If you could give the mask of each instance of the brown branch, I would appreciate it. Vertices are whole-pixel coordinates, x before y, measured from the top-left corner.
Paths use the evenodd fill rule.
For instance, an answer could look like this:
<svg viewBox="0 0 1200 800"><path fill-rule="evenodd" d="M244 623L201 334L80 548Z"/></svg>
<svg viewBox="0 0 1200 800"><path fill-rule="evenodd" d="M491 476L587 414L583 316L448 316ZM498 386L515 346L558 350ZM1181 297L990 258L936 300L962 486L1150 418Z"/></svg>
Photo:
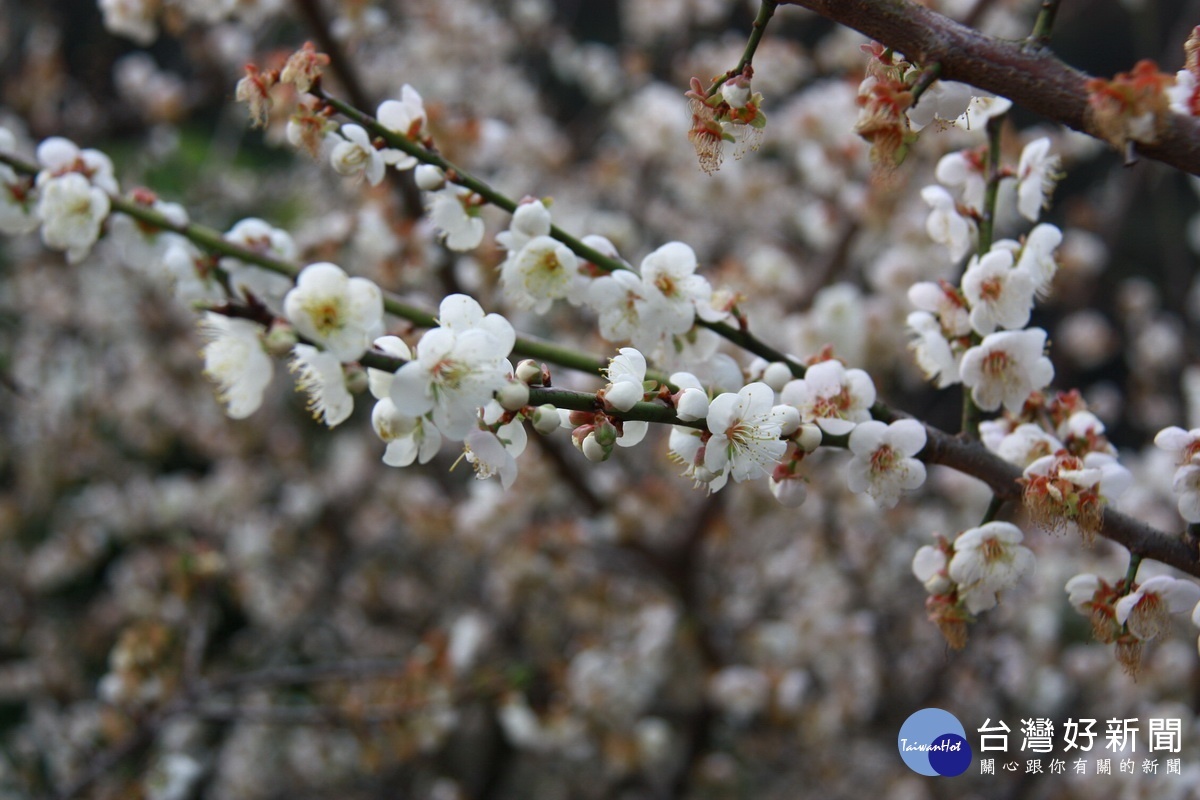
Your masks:
<svg viewBox="0 0 1200 800"><path fill-rule="evenodd" d="M783 4L803 6L827 18L857 30L923 64L941 63L943 78L963 82L1004 97L1048 119L1102 139L1097 127L1091 118L1084 84L1091 76L1062 62L1046 49L991 37L908 0L782 0ZM1189 173L1200 175L1200 120L1176 114L1167 114L1160 128L1158 143L1135 145L1138 153Z"/></svg>
<svg viewBox="0 0 1200 800"><path fill-rule="evenodd" d="M982 444L955 437L926 424L927 444L919 457L928 463L943 465L972 476L986 483L1000 499L1021 503L1022 487L1016 482L1022 473L1021 469L989 451ZM1156 529L1143 522L1111 509L1105 509L1100 535L1126 547L1131 553L1169 565L1200 578L1200 554L1195 543L1188 540L1182 532L1175 536Z"/></svg>

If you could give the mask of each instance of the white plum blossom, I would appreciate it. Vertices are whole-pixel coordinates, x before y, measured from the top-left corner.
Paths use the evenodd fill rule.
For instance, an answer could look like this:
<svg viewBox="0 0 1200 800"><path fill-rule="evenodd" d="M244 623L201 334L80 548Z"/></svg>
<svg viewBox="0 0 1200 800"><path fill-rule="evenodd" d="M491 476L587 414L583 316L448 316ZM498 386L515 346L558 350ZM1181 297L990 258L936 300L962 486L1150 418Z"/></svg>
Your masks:
<svg viewBox="0 0 1200 800"><path fill-rule="evenodd" d="M876 401L876 391L870 376L861 369L846 369L840 361L826 360L808 367L804 378L790 381L781 392L781 402L798 408L803 422L814 422L826 432L835 435L848 433L856 424L870 419L870 408Z"/></svg>
<svg viewBox="0 0 1200 800"><path fill-rule="evenodd" d="M909 301L917 308L936 316L946 337L955 338L966 336L971 333L971 326L968 307L965 298L958 289L946 282L919 282L911 286L907 293Z"/></svg>
<svg viewBox="0 0 1200 800"><path fill-rule="evenodd" d="M252 296L265 305L274 313L283 314L283 297L291 290L293 283L290 277L232 257L227 256L220 259L220 266L228 273L230 285L241 299L247 299ZM224 236L226 240L263 256L283 261L293 261L297 254L297 248L290 234L257 218L246 218L235 224Z"/></svg>
<svg viewBox="0 0 1200 800"><path fill-rule="evenodd" d="M1185 430L1176 426L1170 426L1159 431L1155 437L1154 442L1156 447L1173 455L1177 465L1200 464L1200 428Z"/></svg>
<svg viewBox="0 0 1200 800"><path fill-rule="evenodd" d="M389 466L402 467L417 462L423 464L429 462L439 451L442 438L440 433L430 420L422 417L415 417L401 413L388 396L377 400L372 412L372 425L377 435L386 445L382 461Z"/></svg>
<svg viewBox="0 0 1200 800"><path fill-rule="evenodd" d="M612 359L604 375L611 381L604 389L605 402L614 409L624 412L630 410L635 404L643 399L646 368L646 358L635 348L620 348L619 355Z"/></svg>
<svg viewBox="0 0 1200 800"><path fill-rule="evenodd" d="M936 380L936 386L940 389L960 382L958 359L949 341L945 338L941 324L932 314L924 311L915 311L907 316L907 326L915 335L909 345L919 366L929 380Z"/></svg>
<svg viewBox="0 0 1200 800"><path fill-rule="evenodd" d="M1186 431L1176 425L1160 430L1153 441L1158 448L1171 454L1178 468L1174 476L1172 490L1179 495L1178 508L1181 515L1189 523L1200 522L1200 428Z"/></svg>
<svg viewBox="0 0 1200 800"><path fill-rule="evenodd" d="M1101 579L1097 575L1090 573L1084 573L1073 576L1065 585L1065 589L1068 594L1068 602L1078 611L1086 615L1090 615L1091 611L1090 605L1093 601L1097 592L1102 586Z"/></svg>
<svg viewBox="0 0 1200 800"><path fill-rule="evenodd" d="M400 100L387 100L380 104L377 110L376 119L382 127L413 140L421 140L426 134L425 128L427 120L422 98L414 88L407 84L402 87ZM398 149L388 148L381 153L387 163L392 164L397 170L406 170L415 167L418 163L416 158Z"/></svg>
<svg viewBox="0 0 1200 800"><path fill-rule="evenodd" d="M1177 470L1173 479L1172 488L1173 492L1179 495L1177 506L1182 517L1189 523L1200 523L1200 465L1194 464L1187 464Z"/></svg>
<svg viewBox="0 0 1200 800"><path fill-rule="evenodd" d="M1038 425L1030 423L1023 423L1005 435L993 447L989 442L985 441L989 448L1007 461L1023 468L1042 457L1055 454L1064 447L1063 443Z"/></svg>
<svg viewBox="0 0 1200 800"><path fill-rule="evenodd" d="M577 304L587 280L579 273L577 257L567 246L548 236L536 236L528 241L520 250L506 259L501 268L500 281L506 297L519 308L531 309L536 313L545 313L555 299L565 299Z"/></svg>
<svg viewBox="0 0 1200 800"><path fill-rule="evenodd" d="M1048 291L1058 268L1054 253L1063 241L1062 231L1057 227L1048 223L1041 223L1033 228L1026 237L1017 260L1017 268L1026 272L1034 279L1037 293L1042 296Z"/></svg>
<svg viewBox="0 0 1200 800"><path fill-rule="evenodd" d="M988 121L1007 112L1012 107L1012 101L1002 97L985 95L977 95L972 97L963 116L955 120L955 125L966 130L984 132Z"/></svg>
<svg viewBox="0 0 1200 800"><path fill-rule="evenodd" d="M958 82L938 80L931 84L920 97L915 106L908 109L906 113L913 130L920 130L936 120L943 124L952 123L966 113L975 90L970 85Z"/></svg>
<svg viewBox="0 0 1200 800"><path fill-rule="evenodd" d="M985 162L976 150L950 152L942 157L936 166L935 177L943 185L954 187L961 187L963 205L982 211L986 187Z"/></svg>
<svg viewBox="0 0 1200 800"><path fill-rule="evenodd" d="M713 399L705 422L712 435L705 446L704 465L709 472L718 477L709 484L714 492L723 486L729 474L738 482L769 475L786 450L786 443L780 439L781 427L781 415L774 410L774 392L765 383L751 383L736 393L724 393Z"/></svg>
<svg viewBox="0 0 1200 800"><path fill-rule="evenodd" d="M1142 640L1153 639L1167 631L1170 624L1170 615L1193 609L1200 600L1200 586L1188 580L1178 579L1163 574L1149 579L1140 584L1136 590L1118 600L1114 606L1117 622L1126 625L1132 634Z"/></svg>
<svg viewBox="0 0 1200 800"><path fill-rule="evenodd" d="M504 316L494 313L485 314L479 303L470 296L462 294L447 295L439 305L438 322L441 327L460 333L475 329L482 329L495 338L499 346L506 354L511 351L515 343L515 332L510 322Z"/></svg>
<svg viewBox="0 0 1200 800"><path fill-rule="evenodd" d="M1020 214L1032 222L1037 221L1043 208L1048 206L1049 200L1059 176L1060 160L1058 156L1049 154L1051 143L1049 137L1041 137L1027 144L1022 150L1017 170L1017 207Z"/></svg>
<svg viewBox="0 0 1200 800"><path fill-rule="evenodd" d="M186 238L171 231L149 225L124 214L114 214L110 216L108 239L117 249L123 262L134 269L144 272L155 272L160 266L168 249L174 246L187 243ZM162 215L175 225L185 225L189 220L187 212L180 204L161 201L157 198L145 199L135 193L133 199L149 209Z"/></svg>
<svg viewBox="0 0 1200 800"><path fill-rule="evenodd" d="M178 301L190 307L200 305L215 305L225 301L225 292L219 281L215 270L211 269L212 262L189 241L181 237L176 237L168 243L163 253L161 261L173 283L175 296Z"/></svg>
<svg viewBox="0 0 1200 800"><path fill-rule="evenodd" d="M427 199L427 208L430 220L439 229L439 236L449 249L459 252L466 252L480 245L486 228L483 219L479 216L477 206L472 202L474 195L469 189L448 183L443 189L430 193Z"/></svg>
<svg viewBox="0 0 1200 800"><path fill-rule="evenodd" d="M931 208L926 223L926 229L932 240L947 247L953 260L957 261L967 254L972 245L971 239L972 226L967 219L958 213L952 196L942 186L930 185L921 190L921 197Z"/></svg>
<svg viewBox="0 0 1200 800"><path fill-rule="evenodd" d="M227 415L234 419L243 419L254 413L261 405L263 394L273 375L273 361L264 349L261 326L248 320L233 318L212 312L206 312L200 324L200 334L207 341L203 350L205 375L218 385L217 398L225 407Z"/></svg>
<svg viewBox="0 0 1200 800"><path fill-rule="evenodd" d="M857 493L866 491L882 508L890 508L896 505L902 492L914 490L924 483L926 475L925 465L913 457L923 449L926 443L926 432L923 424L913 419L902 419L888 424L874 420L859 423L849 435L848 446L854 457L847 464L848 488Z"/></svg>
<svg viewBox="0 0 1200 800"><path fill-rule="evenodd" d="M331 429L348 419L353 410L353 399L347 389L341 363L331 354L309 345L297 344L292 349L292 357L289 363L289 370L296 374L297 390L305 392L308 396L307 407L316 420L324 422Z"/></svg>
<svg viewBox="0 0 1200 800"><path fill-rule="evenodd" d="M372 412L372 425L376 433L386 446L382 461L389 466L402 467L410 465L415 462L428 463L439 451L442 438L435 425L428 418L402 414L391 400L390 394L394 373L368 367L369 390L377 401ZM395 336L383 336L374 342L375 348L390 356L407 361L412 358L411 351L404 342Z"/></svg>
<svg viewBox="0 0 1200 800"><path fill-rule="evenodd" d="M641 263L641 273L643 285L643 297L639 311L644 324L648 319L664 333L670 335L686 333L692 326L698 308L710 307L712 291L710 284L704 277L695 274L697 259L691 247L681 242L668 242L646 256Z"/></svg>
<svg viewBox="0 0 1200 800"><path fill-rule="evenodd" d="M961 533L953 543L954 554L948 566L948 575L958 586L958 596L970 613L975 614L993 607L997 604L997 594L1016 585L1021 578L1034 570L1035 560L1032 551L1022 545L1023 535L1019 528L1009 522L993 521Z"/></svg>
<svg viewBox="0 0 1200 800"><path fill-rule="evenodd" d="M460 440L475 427L479 409L492 399L492 394L507 384L512 370L506 359L515 337L508 321L498 318L504 325L496 324L495 315L488 315L488 326L468 324L474 318L480 323L486 321L476 302L462 295L452 295L443 301L441 308L441 326L425 333L416 348L416 358L402 366L396 373L390 388L390 397L401 413L419 417L431 411L437 428L449 439Z"/></svg>
<svg viewBox="0 0 1200 800"><path fill-rule="evenodd" d="M41 142L36 149L36 158L41 170L35 179L39 188L47 181L71 173L80 173L93 185L110 194L116 194L119 190L114 174L114 168L111 160L105 153L92 149L82 149L69 140L62 137L49 137Z"/></svg>
<svg viewBox="0 0 1200 800"><path fill-rule="evenodd" d="M300 334L320 344L343 363L357 360L383 331L383 304L382 293L378 286L366 278L350 277L338 266L328 262L320 262L306 266L298 275L296 286L283 298L286 317Z"/></svg>
<svg viewBox="0 0 1200 800"><path fill-rule="evenodd" d="M587 293L587 302L598 314L598 324L601 335L608 341L620 341L633 339L641 331L641 310L645 304L645 294L642 280L637 273L627 270L618 270L600 277L590 283Z"/></svg>
<svg viewBox="0 0 1200 800"><path fill-rule="evenodd" d="M552 224L550 211L540 199L521 202L511 217L509 229L496 235L496 241L511 255L518 252L530 241L538 237L550 235Z"/></svg>
<svg viewBox="0 0 1200 800"><path fill-rule="evenodd" d="M1038 327L1026 330L997 332L987 335L981 344L967 350L961 361L960 370L963 383L972 390L972 399L981 409L991 411L1003 406L1012 413L1018 413L1032 393L1047 386L1053 378L1054 370L1050 360L1043 355L1046 339L1046 332Z"/></svg>
<svg viewBox="0 0 1200 800"><path fill-rule="evenodd" d="M914 555L912 566L913 575L924 585L927 592L932 595L944 594L949 591L953 584L949 578L947 570L949 562L945 548L932 545L924 545L918 549Z"/></svg>
<svg viewBox="0 0 1200 800"><path fill-rule="evenodd" d="M1034 278L1025 271L1014 267L1013 253L1005 249L993 249L982 257L972 257L962 278L962 290L971 307L970 322L973 329L981 335L991 334L998 327L1010 330L1022 328L1028 323L1036 288Z"/></svg>
<svg viewBox="0 0 1200 800"><path fill-rule="evenodd" d="M37 213L42 222L41 235L47 247L66 251L68 261L74 264L86 257L99 237L101 227L110 210L110 200L105 191L91 184L85 176L75 171L40 183Z"/></svg>
<svg viewBox="0 0 1200 800"><path fill-rule="evenodd" d="M1098 452L1088 452L1082 458L1082 462L1078 468L1071 468L1060 456L1064 451L1044 456L1035 460L1024 469L1025 477L1044 476L1057 477L1067 481L1080 489L1091 491L1110 502L1120 496L1131 486L1133 481L1131 473L1110 454ZM1077 463L1074 459L1069 463Z"/></svg>
<svg viewBox="0 0 1200 800"><path fill-rule="evenodd" d="M496 432L479 429L467 434L464 440L464 456L475 470L477 478L482 480L495 476L499 476L502 488L508 490L519 472L516 460L525 450L527 443L527 434L520 420L515 420L499 427ZM485 422L490 416L485 413Z"/></svg>
<svg viewBox="0 0 1200 800"><path fill-rule="evenodd" d="M330 153L331 165L338 174L356 179L365 177L371 186L378 185L383 179L386 167L384 157L380 151L376 150L366 130L356 124L346 124L341 127L339 136L333 135L335 143Z"/></svg>

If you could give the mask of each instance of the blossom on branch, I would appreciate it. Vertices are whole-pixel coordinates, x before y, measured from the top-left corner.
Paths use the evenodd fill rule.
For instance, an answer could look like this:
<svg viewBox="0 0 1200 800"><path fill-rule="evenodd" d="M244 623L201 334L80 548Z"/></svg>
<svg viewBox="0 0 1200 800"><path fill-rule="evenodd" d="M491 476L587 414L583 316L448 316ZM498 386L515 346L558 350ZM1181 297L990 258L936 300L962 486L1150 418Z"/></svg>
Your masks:
<svg viewBox="0 0 1200 800"><path fill-rule="evenodd" d="M233 318L207 311L200 322L200 334L207 341L203 350L205 375L218 385L217 398L226 408L227 415L234 419L243 419L254 413L261 405L263 394L273 375L273 361L263 347L262 326L248 320Z"/></svg>
<svg viewBox="0 0 1200 800"><path fill-rule="evenodd" d="M353 410L353 399L346 387L345 378L341 363L331 354L306 344L298 344L293 347L289 368L297 377L297 390L305 392L308 396L307 408L316 420L323 422L330 428L336 427L350 417Z"/></svg>
<svg viewBox="0 0 1200 800"><path fill-rule="evenodd" d="M903 492L916 489L924 483L926 475L925 465L913 457L926 446L926 433L924 425L914 419L902 419L888 424L874 420L859 423L849 435L848 445L853 457L847 465L848 487L855 492L867 492L882 509L895 506Z"/></svg>
<svg viewBox="0 0 1200 800"><path fill-rule="evenodd" d="M972 399L983 410L996 410L1002 405L1010 412L1017 414L1032 393L1048 385L1053 378L1054 370L1050 360L1043 355L1046 339L1046 331L1034 328L1020 331L1004 331L987 335L980 345L970 348L963 356L960 369L963 383L972 390Z"/></svg>
<svg viewBox="0 0 1200 800"><path fill-rule="evenodd" d="M1026 575L1033 571L1035 563L1033 552L1021 544L1023 535L1020 529L1008 522L993 521L961 533L952 544L954 553L947 568L948 575L957 585L958 597L972 615L996 606L998 593L1013 587Z"/></svg>
<svg viewBox="0 0 1200 800"><path fill-rule="evenodd" d="M369 279L349 276L338 266L326 261L306 266L297 277L296 286L284 297L284 309L288 319L300 334L320 344L343 363L357 360L383 331L383 302L381 290Z"/></svg>

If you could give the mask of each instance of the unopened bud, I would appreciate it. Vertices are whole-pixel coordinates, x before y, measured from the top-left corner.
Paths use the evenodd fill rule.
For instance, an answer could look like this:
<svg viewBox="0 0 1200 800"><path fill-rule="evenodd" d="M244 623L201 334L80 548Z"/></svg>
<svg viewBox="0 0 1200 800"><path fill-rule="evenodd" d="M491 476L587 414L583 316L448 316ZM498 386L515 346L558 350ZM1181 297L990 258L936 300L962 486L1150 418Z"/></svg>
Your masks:
<svg viewBox="0 0 1200 800"><path fill-rule="evenodd" d="M515 377L520 381L528 385L542 385L542 369L540 365L532 359L524 359L517 364L515 370Z"/></svg>
<svg viewBox="0 0 1200 800"><path fill-rule="evenodd" d="M542 435L548 435L561 428L561 418L557 408L550 404L546 404L538 407L534 410L532 418L532 423L535 430Z"/></svg>
<svg viewBox="0 0 1200 800"><path fill-rule="evenodd" d="M597 439L595 431L593 431L584 438L580 449L583 453L585 457L594 462L603 462L608 458L612 451L612 447L605 448Z"/></svg>
<svg viewBox="0 0 1200 800"><path fill-rule="evenodd" d="M795 377L786 363L782 362L772 362L766 366L762 374L762 380L776 392L781 392L784 386Z"/></svg>
<svg viewBox="0 0 1200 800"><path fill-rule="evenodd" d="M599 444L609 450L615 445L618 437L616 427L606 420L595 427L595 437Z"/></svg>
<svg viewBox="0 0 1200 800"><path fill-rule="evenodd" d="M750 100L751 94L750 81L742 74L727 81L721 86L720 91L723 100L732 108L744 108Z"/></svg>
<svg viewBox="0 0 1200 800"><path fill-rule="evenodd" d="M418 188L427 191L435 191L441 189L445 184L444 172L439 168L433 165L425 164L420 164L414 170L414 180Z"/></svg>
<svg viewBox="0 0 1200 800"><path fill-rule="evenodd" d="M820 429L816 424L807 423L800 426L799 430L795 437L795 440L800 449L807 453L813 452L820 446L822 439L822 434Z"/></svg>
<svg viewBox="0 0 1200 800"><path fill-rule="evenodd" d="M496 399L505 410L512 411L518 411L529 403L530 389L525 383L514 381L506 384L496 394Z"/></svg>
<svg viewBox="0 0 1200 800"><path fill-rule="evenodd" d="M264 342L266 349L273 355L281 358L289 355L292 349L298 342L298 338L292 326L283 320L276 320L271 326L266 335Z"/></svg>
<svg viewBox="0 0 1200 800"><path fill-rule="evenodd" d="M704 391L694 388L686 388L676 397L676 413L680 420L693 421L706 418L708 413L709 399Z"/></svg>

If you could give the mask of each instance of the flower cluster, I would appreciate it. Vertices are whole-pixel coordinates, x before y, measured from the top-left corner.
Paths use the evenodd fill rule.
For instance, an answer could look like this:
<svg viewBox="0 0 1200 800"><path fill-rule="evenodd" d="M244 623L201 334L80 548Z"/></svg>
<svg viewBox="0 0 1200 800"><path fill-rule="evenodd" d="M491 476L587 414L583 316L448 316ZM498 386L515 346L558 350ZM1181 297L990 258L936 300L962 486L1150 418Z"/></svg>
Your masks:
<svg viewBox="0 0 1200 800"><path fill-rule="evenodd" d="M1191 611L1193 619L1200 625L1200 584L1166 575L1156 575L1139 583L1122 580L1114 584L1094 574L1084 573L1073 577L1065 584L1070 604L1091 620L1094 638L1103 643L1115 643L1118 661L1129 674L1137 676L1140 666L1144 642L1159 638L1169 629L1172 615Z"/></svg>
<svg viewBox="0 0 1200 800"><path fill-rule="evenodd" d="M940 538L937 544L922 546L915 554L912 565L913 574L925 587L930 596L926 603L930 618L938 627L950 645L957 649L966 645L967 625L977 613L996 607L1000 593L1014 587L1034 569L1035 559L1033 552L1022 544L1023 534L1017 526L1007 522L992 521L960 533L952 543Z"/></svg>

